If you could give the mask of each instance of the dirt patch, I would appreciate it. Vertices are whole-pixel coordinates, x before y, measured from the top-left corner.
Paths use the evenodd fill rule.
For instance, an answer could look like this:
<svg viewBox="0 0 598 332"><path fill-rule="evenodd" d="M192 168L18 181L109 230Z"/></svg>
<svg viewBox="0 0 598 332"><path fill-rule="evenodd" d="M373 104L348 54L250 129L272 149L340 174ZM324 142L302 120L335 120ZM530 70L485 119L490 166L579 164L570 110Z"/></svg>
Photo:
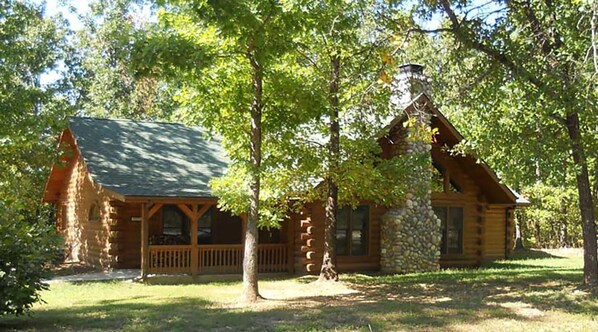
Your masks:
<svg viewBox="0 0 598 332"><path fill-rule="evenodd" d="M52 266L50 269L52 276L64 276L81 274L83 273L98 272L102 270L77 262L67 262L69 263L64 263L57 265Z"/></svg>

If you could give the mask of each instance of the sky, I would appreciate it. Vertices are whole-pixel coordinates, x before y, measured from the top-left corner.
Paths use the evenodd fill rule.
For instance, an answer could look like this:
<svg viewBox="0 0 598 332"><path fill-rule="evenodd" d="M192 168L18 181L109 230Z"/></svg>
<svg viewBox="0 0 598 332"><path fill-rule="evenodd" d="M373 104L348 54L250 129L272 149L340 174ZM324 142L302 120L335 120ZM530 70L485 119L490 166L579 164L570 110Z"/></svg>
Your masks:
<svg viewBox="0 0 598 332"><path fill-rule="evenodd" d="M54 16L58 14L62 14L69 22L73 30L79 30L82 26L82 25L77 16L78 15L72 11L75 11L80 14L87 13L89 6L89 0L36 0L34 2L40 4L45 3L46 13L47 16Z"/></svg>
<svg viewBox="0 0 598 332"><path fill-rule="evenodd" d="M72 30L80 30L82 27L82 23L77 16L86 14L89 10L89 4L90 0L33 0L33 2L40 4L45 4L46 16L50 17L60 14L68 20ZM482 5L480 10L472 12L475 15L494 10L498 7L482 0L478 0L473 2L472 6ZM434 29L439 27L442 19L440 15L435 14L430 20L423 22L419 22L425 29ZM46 74L41 77L41 83L44 85L52 82L59 78L59 74L55 71ZM145 7L141 11L140 15L147 18L152 16L149 9ZM489 20L493 20L495 18L490 16Z"/></svg>

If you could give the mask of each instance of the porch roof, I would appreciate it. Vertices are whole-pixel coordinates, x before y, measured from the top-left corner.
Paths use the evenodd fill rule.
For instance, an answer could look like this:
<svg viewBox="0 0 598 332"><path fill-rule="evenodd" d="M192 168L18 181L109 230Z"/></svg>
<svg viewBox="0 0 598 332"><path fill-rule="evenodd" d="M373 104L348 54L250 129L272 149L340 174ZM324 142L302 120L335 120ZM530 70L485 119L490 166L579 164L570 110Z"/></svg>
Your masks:
<svg viewBox="0 0 598 332"><path fill-rule="evenodd" d="M207 139L204 131L196 127L190 127L177 123L152 122L76 117L70 117L69 126L77 146L93 180L101 186L124 196L167 197L213 197L209 183L210 179L223 175L229 162L218 138Z"/></svg>

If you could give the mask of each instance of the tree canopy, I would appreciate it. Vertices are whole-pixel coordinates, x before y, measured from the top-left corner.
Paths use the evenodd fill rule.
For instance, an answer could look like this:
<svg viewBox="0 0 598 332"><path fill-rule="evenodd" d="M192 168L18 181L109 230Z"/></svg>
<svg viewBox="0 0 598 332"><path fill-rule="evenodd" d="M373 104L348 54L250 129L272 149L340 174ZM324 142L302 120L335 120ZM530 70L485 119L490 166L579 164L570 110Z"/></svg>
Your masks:
<svg viewBox="0 0 598 332"><path fill-rule="evenodd" d="M538 180L551 185L562 185L574 177L578 193L578 202L583 228L586 263L584 282L591 284L598 282L598 265L596 261L594 199L591 191L590 170L595 178L597 100L595 56L595 3L579 1L517 2L495 1L479 5L472 2L421 1L421 12L427 14L435 12L443 15L444 21L439 29L414 28L416 32L437 34L435 51L429 53L440 73L437 78L443 88L438 94L443 103L452 109L457 123L477 141L462 143L462 148L476 148L501 170L505 180L517 189L536 184Z"/></svg>

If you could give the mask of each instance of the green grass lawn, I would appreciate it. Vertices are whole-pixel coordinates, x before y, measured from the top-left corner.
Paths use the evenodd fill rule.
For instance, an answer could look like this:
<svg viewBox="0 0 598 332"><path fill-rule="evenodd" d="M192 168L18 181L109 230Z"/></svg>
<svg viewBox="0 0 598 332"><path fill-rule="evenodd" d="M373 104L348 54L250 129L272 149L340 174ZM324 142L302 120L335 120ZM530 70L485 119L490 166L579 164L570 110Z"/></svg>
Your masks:
<svg viewBox="0 0 598 332"><path fill-rule="evenodd" d="M398 276L383 276L354 274L342 276L342 282L322 285L311 283L315 279L308 277L261 281L260 291L267 299L251 307L241 307L236 304L241 288L239 282L180 285L150 285L127 282L56 283L42 295L46 303L35 306L30 317L0 317L0 330L56 331L121 330L125 331L200 330L234 331L244 330L267 331L314 331L327 330L348 331L445 330L460 331L598 331L598 298L587 293L575 290L582 276L582 258L578 252L560 251L551 253L533 252L523 257L494 263L477 270L445 270L441 272Z"/></svg>

